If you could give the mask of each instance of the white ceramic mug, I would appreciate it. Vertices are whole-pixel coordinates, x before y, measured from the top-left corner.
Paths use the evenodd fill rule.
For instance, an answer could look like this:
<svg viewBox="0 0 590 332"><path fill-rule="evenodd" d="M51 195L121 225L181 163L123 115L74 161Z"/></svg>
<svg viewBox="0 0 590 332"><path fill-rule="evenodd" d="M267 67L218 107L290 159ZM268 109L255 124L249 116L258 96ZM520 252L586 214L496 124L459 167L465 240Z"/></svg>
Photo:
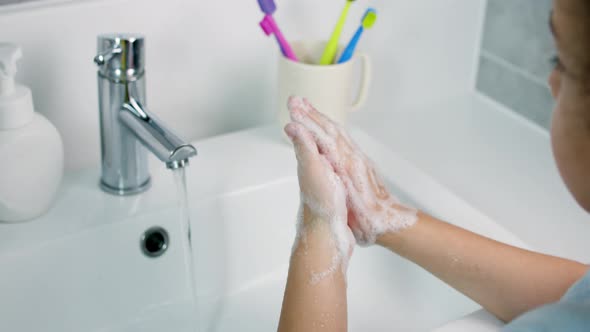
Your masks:
<svg viewBox="0 0 590 332"><path fill-rule="evenodd" d="M366 54L356 53L351 60L341 64L322 66L317 64L327 42L314 41L310 42L302 41L291 44L300 62L294 62L280 55L278 75L279 79L278 85L279 93L279 121L282 128L290 121L287 105L289 96L300 96L306 98L320 111L340 124L345 125L349 113L357 110L363 106L367 99L371 77L371 60ZM360 82L360 88L355 101L353 93L355 82L355 63L359 59L362 63L362 76Z"/></svg>

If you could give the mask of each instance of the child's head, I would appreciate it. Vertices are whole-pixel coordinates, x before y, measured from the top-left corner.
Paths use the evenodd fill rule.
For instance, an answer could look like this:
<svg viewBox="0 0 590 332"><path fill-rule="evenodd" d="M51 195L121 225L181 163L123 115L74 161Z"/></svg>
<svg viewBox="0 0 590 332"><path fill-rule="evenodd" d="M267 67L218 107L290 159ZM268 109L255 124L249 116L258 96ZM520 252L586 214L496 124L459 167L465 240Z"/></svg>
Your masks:
<svg viewBox="0 0 590 332"><path fill-rule="evenodd" d="M590 212L590 0L554 0L551 22L553 32L558 50L558 62L549 80L553 94L557 102L552 121L551 136L554 155L561 175L570 191L581 206Z"/></svg>

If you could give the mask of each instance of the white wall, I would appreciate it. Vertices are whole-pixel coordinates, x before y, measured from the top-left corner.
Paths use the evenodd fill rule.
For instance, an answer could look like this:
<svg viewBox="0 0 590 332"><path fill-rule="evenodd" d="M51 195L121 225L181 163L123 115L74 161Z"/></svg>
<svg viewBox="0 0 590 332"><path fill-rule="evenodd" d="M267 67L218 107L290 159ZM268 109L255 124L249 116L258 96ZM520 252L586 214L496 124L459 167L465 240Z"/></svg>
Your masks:
<svg viewBox="0 0 590 332"><path fill-rule="evenodd" d="M99 154L96 75L92 59L95 54L96 35L105 32L140 32L147 36L148 99L151 109L184 137L190 140L253 126L273 120L274 91L277 48L273 41L264 36L257 24L262 17L255 0L204 1L200 0L76 0L55 5L14 10L0 9L0 41L15 41L23 46L25 55L18 78L33 88L36 108L56 125L64 138L68 168L73 169L98 164ZM379 10L378 24L365 37L363 48L373 56L375 75L371 99L367 108L370 112L389 111L405 106L426 103L473 88L484 0L357 0L344 38L349 38L365 8L370 4ZM280 10L276 17L289 39L308 38L327 39L344 0L276 0Z"/></svg>

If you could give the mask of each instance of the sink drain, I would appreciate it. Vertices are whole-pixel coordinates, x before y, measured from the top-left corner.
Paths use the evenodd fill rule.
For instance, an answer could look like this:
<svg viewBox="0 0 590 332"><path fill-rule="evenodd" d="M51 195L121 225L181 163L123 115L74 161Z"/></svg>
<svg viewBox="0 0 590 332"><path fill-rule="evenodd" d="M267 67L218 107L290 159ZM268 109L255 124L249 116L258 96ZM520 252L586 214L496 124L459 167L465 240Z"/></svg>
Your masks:
<svg viewBox="0 0 590 332"><path fill-rule="evenodd" d="M169 237L167 231L161 227L152 227L144 232L141 237L140 246L143 253L147 256L153 258L158 257L165 253L168 248L169 244Z"/></svg>

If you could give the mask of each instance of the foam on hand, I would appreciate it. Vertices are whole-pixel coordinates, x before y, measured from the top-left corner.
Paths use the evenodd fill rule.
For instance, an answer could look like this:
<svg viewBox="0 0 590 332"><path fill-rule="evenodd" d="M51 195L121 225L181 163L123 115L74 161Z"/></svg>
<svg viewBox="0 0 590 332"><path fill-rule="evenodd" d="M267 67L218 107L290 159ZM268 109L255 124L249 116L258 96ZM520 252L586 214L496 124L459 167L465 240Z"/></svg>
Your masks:
<svg viewBox="0 0 590 332"><path fill-rule="evenodd" d="M291 135L299 141L295 146L298 163L299 184L301 189L300 206L297 223L297 235L293 249L294 254L297 249L301 249L303 255L307 255L308 243L308 237L314 232L327 229L330 236L328 244L333 251L330 266L325 269L318 271L310 269L310 283L315 284L332 275L340 269L345 277L351 251L355 243L354 236L347 224L346 189L342 180L338 177L327 158L319 153L312 136L307 130L299 126L292 129ZM303 212L307 210L307 216Z"/></svg>
<svg viewBox="0 0 590 332"><path fill-rule="evenodd" d="M298 221L298 237L305 246L306 244L306 236L309 232L313 232L318 223L326 223L330 231L330 235L329 244L334 250L329 268L321 271L311 271L310 282L316 284L335 273L339 268L345 277L347 269L351 251L355 243L355 239L347 225L346 216L342 215L334 215L326 214L324 209L315 202L302 194L301 199L301 210L306 206L311 210L314 215L318 216L317 220L313 221L309 224L304 224L302 217L302 212Z"/></svg>
<svg viewBox="0 0 590 332"><path fill-rule="evenodd" d="M297 97L292 97L289 101L289 108L292 120L302 125L311 132L321 153L331 164L338 176L344 184L347 194L347 206L350 213L348 217L348 225L352 231L358 244L365 246L374 244L379 236L388 232L397 232L413 225L417 220L417 210L404 205L385 188L372 163L349 137L345 130L315 109L307 100Z"/></svg>
<svg viewBox="0 0 590 332"><path fill-rule="evenodd" d="M303 245L303 251L305 255L307 251L307 238L311 232L317 231L319 227L327 226L330 234L329 245L333 250L331 264L327 269L317 271L312 269L310 272L310 284L316 284L340 270L345 277L351 252L356 239L347 225L344 188L341 182L333 172L335 177L329 180L335 184L332 188L336 203L342 196L341 203L343 207L339 210L343 213L334 212L339 209L329 208L319 203L320 202L311 195L307 195L301 191L300 202L300 207L298 215L296 240L293 248L293 252L299 245ZM303 210L307 207L315 219L305 222Z"/></svg>

